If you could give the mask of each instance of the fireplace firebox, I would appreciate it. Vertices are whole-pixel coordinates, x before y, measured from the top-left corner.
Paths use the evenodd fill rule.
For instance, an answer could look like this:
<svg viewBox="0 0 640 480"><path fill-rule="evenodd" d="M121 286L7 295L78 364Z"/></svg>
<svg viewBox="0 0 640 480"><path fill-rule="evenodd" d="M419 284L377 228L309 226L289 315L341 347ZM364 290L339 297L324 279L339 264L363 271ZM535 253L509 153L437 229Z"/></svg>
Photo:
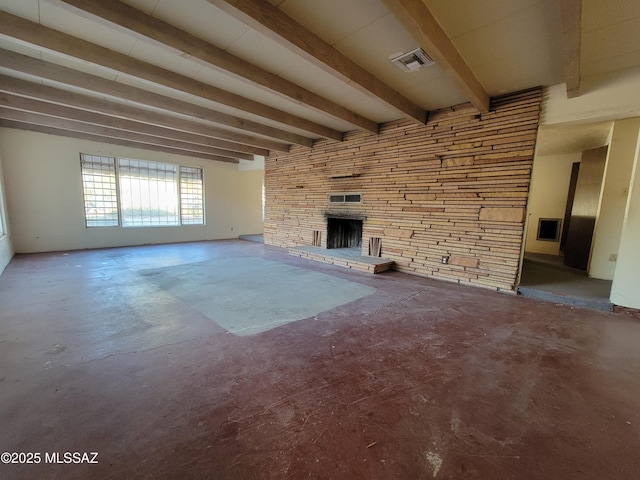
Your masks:
<svg viewBox="0 0 640 480"><path fill-rule="evenodd" d="M361 247L362 242L363 220L344 218L339 218L327 217L327 248L352 248Z"/></svg>

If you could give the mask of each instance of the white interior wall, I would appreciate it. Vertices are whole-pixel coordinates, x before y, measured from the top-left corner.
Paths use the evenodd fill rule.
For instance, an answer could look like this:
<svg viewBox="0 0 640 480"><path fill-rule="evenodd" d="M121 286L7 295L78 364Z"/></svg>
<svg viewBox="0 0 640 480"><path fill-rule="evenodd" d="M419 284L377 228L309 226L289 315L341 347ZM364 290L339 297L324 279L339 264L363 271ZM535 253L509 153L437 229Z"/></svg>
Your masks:
<svg viewBox="0 0 640 480"><path fill-rule="evenodd" d="M259 198L261 184L250 175L241 176L237 165L68 138L10 129L0 129L0 154L3 158L7 204L13 246L16 252L41 252L118 246L234 238L241 234L262 231L261 217L246 211L260 211L260 204L252 206L251 199ZM202 167L204 171L206 226L131 228L111 227L85 228L79 153L116 156Z"/></svg>
<svg viewBox="0 0 640 480"><path fill-rule="evenodd" d="M570 154L537 156L533 164L531 188L528 207L528 223L525 248L525 252L553 255L559 255L560 239L556 242L536 240L539 218L560 218L563 222L571 175L572 163L580 161L581 153L572 153Z"/></svg>
<svg viewBox="0 0 640 480"><path fill-rule="evenodd" d="M240 196L238 200L238 208L243 213L241 217L236 218L236 223L241 234L263 234L262 205L262 185L264 173L262 170L250 170L248 171L240 171L238 177L238 189L247 193Z"/></svg>
<svg viewBox="0 0 640 480"><path fill-rule="evenodd" d="M239 199L241 209L243 213L243 218L238 220L242 226L243 233L248 234L263 234L262 193L264 174L264 166L265 158L261 156L255 156L254 161L247 161L241 160L238 167L239 173L239 189L245 192Z"/></svg>
<svg viewBox="0 0 640 480"><path fill-rule="evenodd" d="M594 236L589 272L590 277L601 279L613 280L616 267L616 260L621 238L628 192L640 127L640 117L615 121L608 152L607 164L604 176L602 195Z"/></svg>
<svg viewBox="0 0 640 480"><path fill-rule="evenodd" d="M639 283L640 261L640 248L638 248L640 235L640 139L638 139L634 156L634 162L625 212L623 228L610 298L612 303L631 308L640 309L640 288Z"/></svg>
<svg viewBox="0 0 640 480"><path fill-rule="evenodd" d="M4 193L5 189L5 185L3 173L3 158L1 150L0 152L0 233L0 274L3 272L13 256L14 252L11 240L9 223L6 206L6 198Z"/></svg>

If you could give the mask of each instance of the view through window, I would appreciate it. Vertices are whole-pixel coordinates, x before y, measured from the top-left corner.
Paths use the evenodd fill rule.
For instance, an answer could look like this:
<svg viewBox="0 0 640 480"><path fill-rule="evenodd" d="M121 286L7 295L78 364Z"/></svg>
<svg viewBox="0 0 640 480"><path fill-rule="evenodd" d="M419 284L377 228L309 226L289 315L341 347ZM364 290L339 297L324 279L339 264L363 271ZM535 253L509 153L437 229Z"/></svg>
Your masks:
<svg viewBox="0 0 640 480"><path fill-rule="evenodd" d="M187 167L149 161L81 154L81 164L86 222L86 227L113 226L134 227L157 226L204 225L204 197L202 167Z"/></svg>

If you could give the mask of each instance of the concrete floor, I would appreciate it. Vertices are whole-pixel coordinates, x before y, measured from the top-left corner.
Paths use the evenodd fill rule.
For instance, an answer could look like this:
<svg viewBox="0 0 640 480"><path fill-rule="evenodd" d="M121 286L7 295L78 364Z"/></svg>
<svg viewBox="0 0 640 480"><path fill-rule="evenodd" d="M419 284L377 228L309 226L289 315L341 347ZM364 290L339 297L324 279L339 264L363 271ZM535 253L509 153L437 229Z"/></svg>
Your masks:
<svg viewBox="0 0 640 480"><path fill-rule="evenodd" d="M519 290L522 295L563 304L606 311L612 311L613 307L609 300L612 282L605 280L587 277L587 272L564 266L562 257L557 256L526 253L524 259Z"/></svg>
<svg viewBox="0 0 640 480"><path fill-rule="evenodd" d="M0 464L1 479L168 479L209 478L219 480L286 479L637 479L640 466L640 321L624 315L581 309L391 272L369 275L288 256L284 249L240 240L16 256L0 279L0 452L40 453L40 464ZM191 305L145 278L141 271L238 257L253 257L302 268L374 289L374 293L310 317L251 335L234 335ZM64 463L64 452L98 452L97 464L50 463L55 452ZM215 296L213 285L201 286Z"/></svg>

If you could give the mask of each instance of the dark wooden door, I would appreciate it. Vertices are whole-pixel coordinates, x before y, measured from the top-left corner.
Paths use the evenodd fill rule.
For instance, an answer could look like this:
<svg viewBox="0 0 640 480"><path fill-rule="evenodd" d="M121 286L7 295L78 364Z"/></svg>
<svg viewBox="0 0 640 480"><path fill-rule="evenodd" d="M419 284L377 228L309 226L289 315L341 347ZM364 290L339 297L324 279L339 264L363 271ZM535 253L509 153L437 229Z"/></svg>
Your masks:
<svg viewBox="0 0 640 480"><path fill-rule="evenodd" d="M564 263L567 266L587 271L589 262L594 230L599 203L607 153L607 147L600 148L584 151L582 155L575 191L566 241Z"/></svg>
<svg viewBox="0 0 640 480"><path fill-rule="evenodd" d="M572 166L571 176L564 217L560 246L560 252L564 253L566 248L567 238L569 230L572 211L576 188L580 164L580 162L575 162Z"/></svg>

